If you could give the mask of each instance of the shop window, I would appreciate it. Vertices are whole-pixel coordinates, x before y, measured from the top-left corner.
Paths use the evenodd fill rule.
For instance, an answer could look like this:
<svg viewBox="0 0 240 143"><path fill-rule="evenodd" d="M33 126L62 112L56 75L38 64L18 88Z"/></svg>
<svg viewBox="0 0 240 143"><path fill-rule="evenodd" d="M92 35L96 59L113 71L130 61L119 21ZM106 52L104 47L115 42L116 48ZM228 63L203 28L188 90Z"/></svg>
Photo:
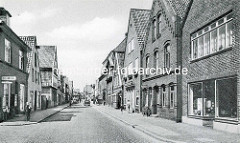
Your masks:
<svg viewBox="0 0 240 143"><path fill-rule="evenodd" d="M230 14L215 22L211 24L212 25L207 26L200 30L196 32L191 35L191 54L192 60L217 52L232 46L233 29L232 22L232 14Z"/></svg>
<svg viewBox="0 0 240 143"><path fill-rule="evenodd" d="M2 102L2 109L7 109L5 108L10 107L10 103L11 93L11 84L9 83L4 83L3 86L4 88Z"/></svg>
<svg viewBox="0 0 240 143"><path fill-rule="evenodd" d="M214 80L211 80L203 82L203 95L204 99L203 97L204 103L204 116L210 117L214 117L215 115L215 82Z"/></svg>
<svg viewBox="0 0 240 143"><path fill-rule="evenodd" d="M11 48L11 44L6 38L5 41L5 61L9 63L11 63L11 59L12 53L11 55L12 49Z"/></svg>
<svg viewBox="0 0 240 143"><path fill-rule="evenodd" d="M188 109L189 107L188 114L191 115L200 116L204 113L203 112L202 106L203 108L202 101L203 101L202 98L202 83L196 83L194 84L190 84L189 87L189 98L188 98L189 100L188 105L189 103L188 107L189 105Z"/></svg>
<svg viewBox="0 0 240 143"><path fill-rule="evenodd" d="M24 105L25 101L24 96L25 98L24 94L25 96L25 86L22 84L20 84L20 89L19 94L20 92L20 99L19 97L20 103L20 110L23 111L24 111Z"/></svg>
<svg viewBox="0 0 240 143"><path fill-rule="evenodd" d="M235 78L227 78L229 79L224 79L218 80L216 81L217 93L218 111L218 117L236 118L237 118L237 79Z"/></svg>

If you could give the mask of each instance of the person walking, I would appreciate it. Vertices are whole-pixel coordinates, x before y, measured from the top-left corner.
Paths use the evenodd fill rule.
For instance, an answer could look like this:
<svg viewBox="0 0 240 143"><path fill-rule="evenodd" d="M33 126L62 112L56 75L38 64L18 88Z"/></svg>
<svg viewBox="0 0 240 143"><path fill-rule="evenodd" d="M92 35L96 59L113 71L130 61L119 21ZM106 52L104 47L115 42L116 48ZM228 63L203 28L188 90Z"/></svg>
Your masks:
<svg viewBox="0 0 240 143"><path fill-rule="evenodd" d="M30 107L29 102L26 102L25 112L27 120L27 121L31 121L30 120L31 106Z"/></svg>

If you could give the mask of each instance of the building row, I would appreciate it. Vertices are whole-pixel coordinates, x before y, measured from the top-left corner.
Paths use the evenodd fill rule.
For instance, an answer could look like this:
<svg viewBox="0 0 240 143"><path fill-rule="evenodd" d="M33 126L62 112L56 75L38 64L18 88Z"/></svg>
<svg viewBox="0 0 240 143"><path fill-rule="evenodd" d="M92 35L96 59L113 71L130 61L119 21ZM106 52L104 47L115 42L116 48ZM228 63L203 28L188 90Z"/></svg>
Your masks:
<svg viewBox="0 0 240 143"><path fill-rule="evenodd" d="M127 31L125 37L121 43L110 52L102 63L104 71L96 81L96 96L108 105L117 108L124 107L129 113L142 112L144 108L149 107L152 113L157 115L162 118L202 126L206 126L235 133L240 133L240 81L239 83L240 75L239 71L240 67L240 50L239 45L240 41L239 37L240 3L238 0L180 0L176 1L170 0L153 0L152 7L150 10L140 9L131 9L130 11ZM122 72L127 70L126 69L134 72Z"/></svg>
<svg viewBox="0 0 240 143"><path fill-rule="evenodd" d="M0 86L0 121L3 121L25 112L26 102L29 102L31 107L33 111L40 110L52 107L68 102L73 93L73 82L69 81L68 77L60 74L58 66L57 47L55 46L42 46L37 44L37 36L18 36L10 27L10 20L11 14L7 10L0 6L0 75L1 79Z"/></svg>

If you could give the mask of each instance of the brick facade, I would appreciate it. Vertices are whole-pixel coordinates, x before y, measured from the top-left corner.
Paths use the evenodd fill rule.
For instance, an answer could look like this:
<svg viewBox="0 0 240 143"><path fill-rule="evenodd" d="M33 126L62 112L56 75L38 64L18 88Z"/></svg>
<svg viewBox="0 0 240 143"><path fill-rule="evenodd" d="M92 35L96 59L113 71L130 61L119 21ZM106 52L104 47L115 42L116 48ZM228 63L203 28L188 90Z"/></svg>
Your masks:
<svg viewBox="0 0 240 143"><path fill-rule="evenodd" d="M28 46L22 41L19 38L3 21L1 24L0 22L0 75L1 79L0 86L0 121L5 120L14 116L15 114L24 112L25 106L25 104L27 100L27 93L28 85L27 81L28 75L26 71L27 59L27 52L30 50ZM6 62L5 57L5 39L7 39L10 43L11 51L11 55L10 57L11 61L10 63ZM20 69L19 62L19 51L20 49L23 53L23 69ZM5 92L7 94L4 94L4 85L9 85L10 89L10 95ZM12 77L16 79L6 79L6 77ZM22 93L21 91L22 88Z"/></svg>
<svg viewBox="0 0 240 143"><path fill-rule="evenodd" d="M240 18L239 13L240 3L236 0L224 0L220 1L212 0L195 0L193 3L183 28L182 53L182 65L188 69L188 74L182 77L183 113L183 122L200 125L209 125L217 129L233 132L239 132L239 104L240 90L239 75L240 61L239 38L239 22ZM232 46L227 46L222 50L208 54L200 58L192 59L191 40L191 35L203 29L216 22L220 23L221 18L225 18L227 21L226 15L233 13L232 19L233 27ZM219 86L219 81L230 78L231 82L228 86L232 84L236 87L237 91L233 93L233 98L236 101L229 101L230 96L223 101L221 99L223 95L221 89L225 89L226 91L231 87L224 86L220 88ZM192 106L190 96L192 91L195 96L194 89L190 89L195 85L202 85L202 97L198 98L203 101L197 101L197 105L192 105L198 107L198 104L204 103L202 107L198 109L194 109L193 115L191 115ZM212 93L212 101L208 98L207 91ZM234 113L228 113L228 106L223 106L226 105L232 106L230 110ZM208 101L211 102L210 108L206 107ZM212 116L211 117L205 112L211 112ZM236 78L237 82L233 82ZM232 94L228 92L227 94Z"/></svg>

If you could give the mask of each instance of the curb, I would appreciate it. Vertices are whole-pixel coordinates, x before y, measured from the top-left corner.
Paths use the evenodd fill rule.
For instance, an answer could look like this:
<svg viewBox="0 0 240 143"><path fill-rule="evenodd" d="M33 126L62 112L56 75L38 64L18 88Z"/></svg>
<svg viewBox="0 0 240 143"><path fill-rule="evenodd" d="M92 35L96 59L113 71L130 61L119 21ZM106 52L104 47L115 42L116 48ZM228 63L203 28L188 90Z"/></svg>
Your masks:
<svg viewBox="0 0 240 143"><path fill-rule="evenodd" d="M69 105L63 108L58 111L54 112L54 113L47 116L42 119L41 118L38 122L37 120L37 123L40 123L44 120L60 112L68 107L69 107Z"/></svg>
<svg viewBox="0 0 240 143"><path fill-rule="evenodd" d="M23 126L36 124L40 123L47 118L48 118L60 112L66 108L70 106L69 105L61 109L60 110L53 113L47 116L42 119L40 119L40 120L35 122L31 122L20 124L9 124L3 125L5 124L0 124L0 126Z"/></svg>
<svg viewBox="0 0 240 143"><path fill-rule="evenodd" d="M103 114L110 116L116 120L118 120L126 125L130 126L135 129L144 133L147 135L152 137L160 141L172 143L186 143L182 141L178 141L169 139L162 137L161 137L153 132L152 132L148 130L142 128L144 127L140 127L142 126L132 124L124 120L120 119L117 117L103 111L98 110L100 109L95 108L95 109Z"/></svg>

